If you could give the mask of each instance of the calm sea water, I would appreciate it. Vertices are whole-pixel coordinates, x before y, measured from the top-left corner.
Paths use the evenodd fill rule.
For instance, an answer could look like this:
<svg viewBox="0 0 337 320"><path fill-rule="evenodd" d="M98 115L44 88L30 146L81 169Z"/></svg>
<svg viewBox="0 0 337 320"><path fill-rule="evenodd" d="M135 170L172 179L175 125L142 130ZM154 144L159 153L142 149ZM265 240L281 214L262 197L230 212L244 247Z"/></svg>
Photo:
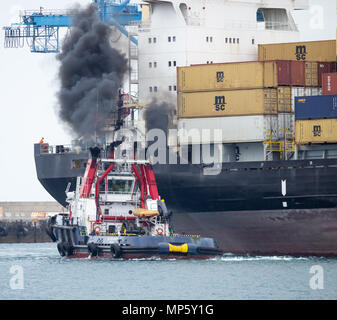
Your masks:
<svg viewBox="0 0 337 320"><path fill-rule="evenodd" d="M225 255L221 258L203 261L149 260L116 261L77 259L65 259L60 257L54 243L42 244L0 244L0 299L135 299L204 299L208 300L229 299L337 299L337 259L313 258L272 257L245 257L229 255ZM319 277L319 281L309 280L313 277ZM314 290L311 286L322 288Z"/></svg>

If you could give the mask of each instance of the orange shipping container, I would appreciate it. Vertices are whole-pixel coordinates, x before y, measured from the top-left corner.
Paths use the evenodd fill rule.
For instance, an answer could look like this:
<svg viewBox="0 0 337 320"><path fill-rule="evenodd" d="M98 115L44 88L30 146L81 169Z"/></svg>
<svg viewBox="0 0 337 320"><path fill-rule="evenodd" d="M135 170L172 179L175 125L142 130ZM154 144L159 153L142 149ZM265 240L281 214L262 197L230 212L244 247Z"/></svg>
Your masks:
<svg viewBox="0 0 337 320"><path fill-rule="evenodd" d="M178 118L192 118L215 117L229 116L250 115L254 115L277 114L278 110L277 101L277 89L253 89L249 90L218 91L185 93L178 93ZM289 98L289 108L291 108L291 101Z"/></svg>
<svg viewBox="0 0 337 320"><path fill-rule="evenodd" d="M295 139L297 144L323 143L337 143L337 119L319 119L317 120L299 120L295 122Z"/></svg>
<svg viewBox="0 0 337 320"><path fill-rule="evenodd" d="M336 60L336 40L328 40L326 41L298 42L287 43L269 44L265 44L259 45L258 50L259 61L274 60L287 60L321 62L330 62Z"/></svg>

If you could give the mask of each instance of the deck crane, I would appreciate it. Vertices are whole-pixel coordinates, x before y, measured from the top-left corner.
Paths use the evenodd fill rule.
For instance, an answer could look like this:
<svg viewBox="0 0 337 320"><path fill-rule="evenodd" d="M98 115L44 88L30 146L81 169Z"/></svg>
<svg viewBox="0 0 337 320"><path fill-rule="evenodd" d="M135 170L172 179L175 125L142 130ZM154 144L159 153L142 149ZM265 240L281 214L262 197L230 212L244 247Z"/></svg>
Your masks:
<svg viewBox="0 0 337 320"><path fill-rule="evenodd" d="M3 27L5 33L4 48L16 48L23 47L26 40L32 52L39 53L57 53L60 49L60 28L69 28L75 15L74 11L70 10L45 10L40 6L40 10L34 11L30 10L26 10L20 14L20 22L11 24L11 26ZM98 15L103 22L116 27L119 31L125 35L137 46L138 44L137 39L133 36L129 34L125 27L129 25L134 25L141 22L142 14L137 5L129 4L131 0L92 0L98 6Z"/></svg>

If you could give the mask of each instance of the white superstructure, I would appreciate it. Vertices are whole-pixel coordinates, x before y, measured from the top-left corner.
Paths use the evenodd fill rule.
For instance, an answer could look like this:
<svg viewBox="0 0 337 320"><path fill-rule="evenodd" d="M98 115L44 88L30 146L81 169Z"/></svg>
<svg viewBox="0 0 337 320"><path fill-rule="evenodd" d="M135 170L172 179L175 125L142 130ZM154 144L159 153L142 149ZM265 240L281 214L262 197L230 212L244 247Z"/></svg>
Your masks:
<svg viewBox="0 0 337 320"><path fill-rule="evenodd" d="M258 44L299 41L299 33L292 17L292 10L308 9L308 0L206 0L145 0L143 6L143 12L148 5L149 15L149 20L144 22L138 33L138 49L139 103L144 104L149 103L153 98L157 97L176 105L176 67L197 64L244 61L257 60Z"/></svg>

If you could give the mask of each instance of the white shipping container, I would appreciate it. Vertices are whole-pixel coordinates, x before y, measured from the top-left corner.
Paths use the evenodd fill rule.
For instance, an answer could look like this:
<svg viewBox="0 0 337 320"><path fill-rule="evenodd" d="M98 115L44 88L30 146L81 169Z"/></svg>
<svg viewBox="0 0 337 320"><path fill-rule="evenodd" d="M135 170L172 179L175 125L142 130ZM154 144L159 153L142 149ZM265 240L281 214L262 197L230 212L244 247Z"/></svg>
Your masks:
<svg viewBox="0 0 337 320"><path fill-rule="evenodd" d="M322 95L322 88L316 87L292 87L292 92L291 94L292 102L291 106L292 112L295 112L295 99L296 97L307 96L313 96Z"/></svg>
<svg viewBox="0 0 337 320"><path fill-rule="evenodd" d="M295 115L292 113L279 113L278 116L278 123L279 137L280 139L284 138L284 135L285 133L290 134L294 133L295 127Z"/></svg>
<svg viewBox="0 0 337 320"><path fill-rule="evenodd" d="M178 129L180 130L184 129L185 134L180 134L178 138L181 145L187 144L204 143L230 143L255 142L264 141L267 134L272 133L272 139L275 140L282 138L282 133L280 133L279 123L277 115L259 115L255 116L222 117L205 118L179 119L178 124ZM210 139L202 135L205 129L210 130ZM221 133L221 137L214 136L215 129L219 129Z"/></svg>

